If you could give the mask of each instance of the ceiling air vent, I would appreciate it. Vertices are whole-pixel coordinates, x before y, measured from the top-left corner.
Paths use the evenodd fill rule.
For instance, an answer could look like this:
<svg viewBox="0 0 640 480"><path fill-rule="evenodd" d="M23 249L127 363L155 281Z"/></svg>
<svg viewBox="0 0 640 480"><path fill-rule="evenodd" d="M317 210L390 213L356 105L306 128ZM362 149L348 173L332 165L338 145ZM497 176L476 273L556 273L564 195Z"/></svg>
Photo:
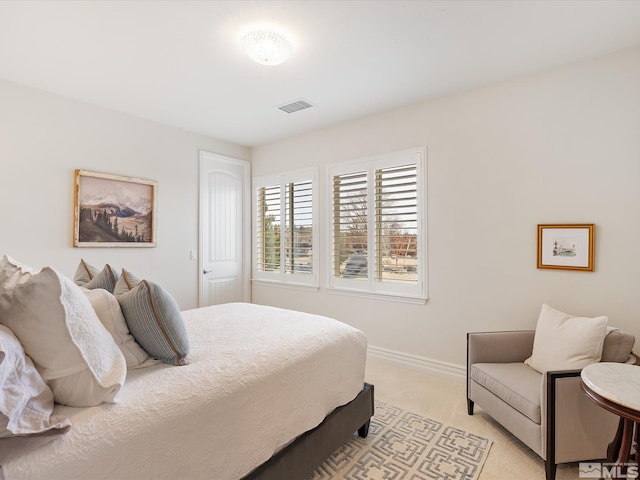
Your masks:
<svg viewBox="0 0 640 480"><path fill-rule="evenodd" d="M292 113L309 108L315 106L304 100L300 100L283 105L277 107L278 109L283 111L287 113Z"/></svg>

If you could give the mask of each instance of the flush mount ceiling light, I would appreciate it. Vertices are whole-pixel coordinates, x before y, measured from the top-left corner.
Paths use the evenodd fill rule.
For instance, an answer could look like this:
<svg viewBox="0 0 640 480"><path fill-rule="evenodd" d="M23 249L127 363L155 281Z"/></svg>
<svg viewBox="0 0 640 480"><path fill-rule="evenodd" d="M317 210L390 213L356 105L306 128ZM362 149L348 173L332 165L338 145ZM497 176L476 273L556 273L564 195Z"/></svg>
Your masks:
<svg viewBox="0 0 640 480"><path fill-rule="evenodd" d="M273 30L263 28L259 28L245 33L241 38L240 43L242 48L249 57L256 62L265 65L277 65L282 63L288 59L291 55L293 50L292 45L288 39L283 35Z"/></svg>

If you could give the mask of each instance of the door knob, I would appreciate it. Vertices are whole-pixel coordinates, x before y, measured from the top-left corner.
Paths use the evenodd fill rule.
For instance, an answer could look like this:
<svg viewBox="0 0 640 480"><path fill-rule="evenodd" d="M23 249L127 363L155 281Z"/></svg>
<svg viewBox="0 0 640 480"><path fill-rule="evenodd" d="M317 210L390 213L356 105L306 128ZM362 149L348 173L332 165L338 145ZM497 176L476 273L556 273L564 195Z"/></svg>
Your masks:
<svg viewBox="0 0 640 480"><path fill-rule="evenodd" d="M211 270L203 269L203 275L205 275L211 273Z"/></svg>

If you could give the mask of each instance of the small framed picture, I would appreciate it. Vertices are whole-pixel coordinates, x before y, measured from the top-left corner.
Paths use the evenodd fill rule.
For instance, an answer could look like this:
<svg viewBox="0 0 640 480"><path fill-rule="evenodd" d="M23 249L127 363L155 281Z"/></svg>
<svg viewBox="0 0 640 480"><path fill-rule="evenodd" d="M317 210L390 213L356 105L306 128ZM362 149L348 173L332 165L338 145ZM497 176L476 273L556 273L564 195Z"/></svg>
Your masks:
<svg viewBox="0 0 640 480"><path fill-rule="evenodd" d="M558 269L594 271L594 256L595 224L538 224L537 255L537 267L547 269Z"/></svg>
<svg viewBox="0 0 640 480"><path fill-rule="evenodd" d="M75 170L74 241L74 247L156 247L156 196L157 182L155 181L81 170Z"/></svg>

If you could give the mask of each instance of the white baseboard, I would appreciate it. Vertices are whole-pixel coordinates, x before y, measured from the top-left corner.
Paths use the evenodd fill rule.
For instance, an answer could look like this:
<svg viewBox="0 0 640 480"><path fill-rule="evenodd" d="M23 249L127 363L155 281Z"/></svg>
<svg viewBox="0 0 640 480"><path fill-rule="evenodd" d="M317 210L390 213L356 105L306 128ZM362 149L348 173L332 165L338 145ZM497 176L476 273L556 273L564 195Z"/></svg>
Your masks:
<svg viewBox="0 0 640 480"><path fill-rule="evenodd" d="M399 367L406 368L426 374L435 375L458 382L464 383L466 380L466 367L461 365L451 363L419 356L382 348L373 346L368 346L368 357L379 360Z"/></svg>

